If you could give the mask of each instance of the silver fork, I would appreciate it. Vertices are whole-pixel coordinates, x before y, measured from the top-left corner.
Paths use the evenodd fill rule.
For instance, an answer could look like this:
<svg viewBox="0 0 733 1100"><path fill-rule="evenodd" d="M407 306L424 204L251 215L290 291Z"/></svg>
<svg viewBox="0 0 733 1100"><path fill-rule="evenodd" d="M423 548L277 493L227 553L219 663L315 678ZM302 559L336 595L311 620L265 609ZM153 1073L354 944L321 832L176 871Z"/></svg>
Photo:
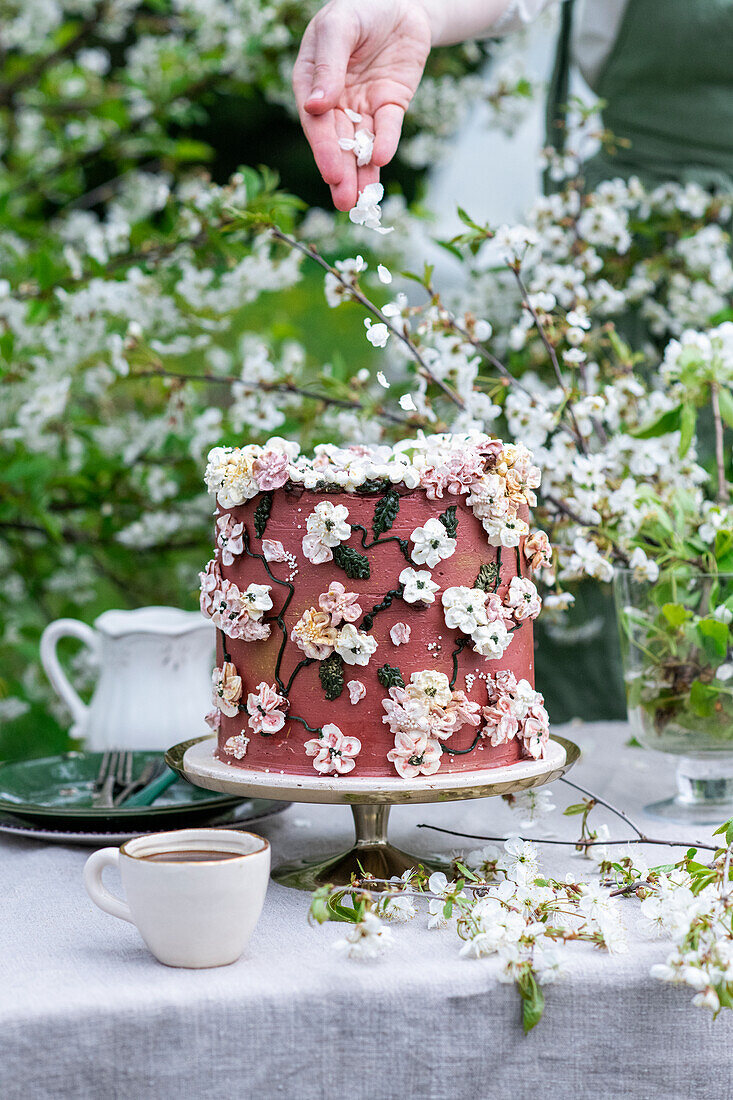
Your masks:
<svg viewBox="0 0 733 1100"><path fill-rule="evenodd" d="M114 804L114 793L117 786L123 787L130 783L133 763L133 754L129 752L119 752L112 751L104 754L97 783L101 784L92 801L93 806L99 808L111 808Z"/></svg>
<svg viewBox="0 0 733 1100"><path fill-rule="evenodd" d="M103 753L95 785L92 803L92 807L105 807L111 805L115 779L115 772L117 765L118 753L108 750Z"/></svg>

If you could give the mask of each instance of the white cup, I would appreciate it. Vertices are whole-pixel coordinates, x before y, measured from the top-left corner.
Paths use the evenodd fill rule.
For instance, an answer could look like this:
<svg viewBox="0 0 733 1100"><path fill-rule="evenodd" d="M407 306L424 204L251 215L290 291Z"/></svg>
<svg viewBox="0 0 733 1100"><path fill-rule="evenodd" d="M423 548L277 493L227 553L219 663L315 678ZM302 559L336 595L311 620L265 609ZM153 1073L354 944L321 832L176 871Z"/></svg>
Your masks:
<svg viewBox="0 0 733 1100"><path fill-rule="evenodd" d="M227 965L239 959L253 932L262 909L269 879L270 849L268 841L252 833L229 830L200 828L157 833L127 841L119 848L108 847L95 852L85 864L84 883L90 898L105 912L136 925L149 950L163 964L174 967L203 968ZM202 861L176 861L152 860L144 857L167 852L193 851L225 851L229 857ZM119 866L126 903L108 891L101 880L105 866Z"/></svg>

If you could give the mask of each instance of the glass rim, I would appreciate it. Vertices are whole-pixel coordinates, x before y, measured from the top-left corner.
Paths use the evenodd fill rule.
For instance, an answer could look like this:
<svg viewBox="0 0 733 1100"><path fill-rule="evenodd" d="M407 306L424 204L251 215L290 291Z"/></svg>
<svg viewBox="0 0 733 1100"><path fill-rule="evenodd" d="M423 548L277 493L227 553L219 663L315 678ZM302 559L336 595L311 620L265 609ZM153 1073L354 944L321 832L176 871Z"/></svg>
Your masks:
<svg viewBox="0 0 733 1100"><path fill-rule="evenodd" d="M713 573L694 571L685 579L702 579L733 578L733 570L726 570ZM614 576L622 576L629 577L636 580L636 583L643 584L655 584L659 583L659 577L656 581L651 581L645 578L634 578L634 570L626 566L614 566Z"/></svg>

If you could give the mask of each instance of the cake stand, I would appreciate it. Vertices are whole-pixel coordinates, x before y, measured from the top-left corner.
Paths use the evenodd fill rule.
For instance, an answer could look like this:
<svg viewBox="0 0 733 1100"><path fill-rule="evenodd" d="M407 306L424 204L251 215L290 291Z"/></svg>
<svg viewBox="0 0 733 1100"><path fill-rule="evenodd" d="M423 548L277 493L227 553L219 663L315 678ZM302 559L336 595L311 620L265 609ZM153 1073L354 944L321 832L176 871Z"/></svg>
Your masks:
<svg viewBox="0 0 733 1100"><path fill-rule="evenodd" d="M385 778L353 778L349 776L295 776L272 772L255 772L225 764L214 755L216 737L207 736L179 743L166 753L166 763L192 784L211 790L239 795L305 803L347 804L351 806L355 829L355 843L348 851L315 860L301 860L280 865L272 873L272 878L280 884L311 891L322 885L349 885L353 873L387 879L419 864L434 870L447 868L447 862L410 855L392 846L387 839L387 823L391 806L461 800L517 793L552 782L561 777L580 757L580 749L572 742L556 735L550 738L544 759L523 761L490 770L435 775L412 780Z"/></svg>

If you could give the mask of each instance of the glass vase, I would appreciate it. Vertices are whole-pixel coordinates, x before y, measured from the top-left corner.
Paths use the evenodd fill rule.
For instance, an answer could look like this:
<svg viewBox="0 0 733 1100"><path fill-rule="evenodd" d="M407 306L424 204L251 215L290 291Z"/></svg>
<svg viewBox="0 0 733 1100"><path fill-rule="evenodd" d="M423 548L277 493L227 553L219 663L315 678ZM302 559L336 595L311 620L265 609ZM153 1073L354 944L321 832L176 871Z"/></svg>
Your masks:
<svg viewBox="0 0 733 1100"><path fill-rule="evenodd" d="M614 585L629 719L634 736L644 747L672 755L677 759L677 793L645 807L647 814L685 824L719 824L733 816L733 669L731 625L733 621L733 573L702 574L691 569L665 573L656 581L637 580L630 570L617 570Z"/></svg>

